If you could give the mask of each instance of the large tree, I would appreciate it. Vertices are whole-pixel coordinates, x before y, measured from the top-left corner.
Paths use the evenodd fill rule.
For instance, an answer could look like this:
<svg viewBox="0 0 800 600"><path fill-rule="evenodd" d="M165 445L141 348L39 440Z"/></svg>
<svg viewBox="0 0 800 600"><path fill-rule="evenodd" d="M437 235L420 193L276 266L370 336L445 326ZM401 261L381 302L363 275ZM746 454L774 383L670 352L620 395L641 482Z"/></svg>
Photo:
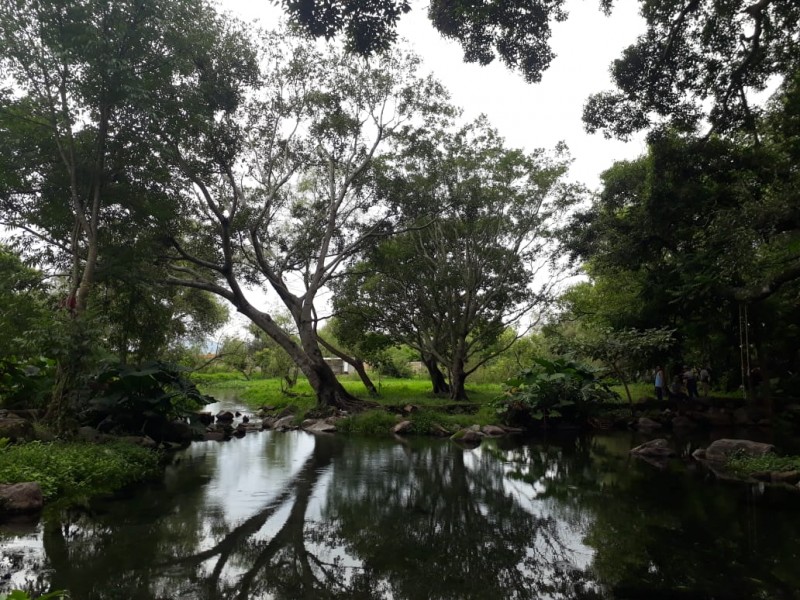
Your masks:
<svg viewBox="0 0 800 600"><path fill-rule="evenodd" d="M530 154L508 147L483 118L452 133L434 132L435 139L419 140L382 175L382 193L405 206L409 220L405 224L406 231L372 246L337 286L334 305L341 320L351 320L353 328L367 328L417 349L430 371L436 392L444 391L436 371L441 363L450 374L449 392L454 399L466 399L464 384L467 376L501 350L500 335L544 304L553 281L533 281L537 268L551 259L552 230L571 196L571 188L560 183L566 167L562 156L552 157L540 150ZM438 206L435 217L423 212L427 206Z"/></svg>
<svg viewBox="0 0 800 600"><path fill-rule="evenodd" d="M396 217L393 207L375 198L370 171L375 158L391 146L398 135L429 124L450 110L438 82L416 76L420 61L404 53L387 54L370 63L331 47L323 51L284 32L267 34L260 42L259 71L248 80L231 81L225 61L205 63L197 76L212 82L230 81L230 103L221 107L212 103L217 87L197 91L193 76L177 83L175 96L189 108L191 119L172 121L157 134L180 174L190 183L193 194L185 196L185 221L173 230L170 283L210 291L223 297L261 329L292 357L315 391L320 406L350 408L360 405L342 386L324 360L316 333L318 300L330 280L367 240L386 231L388 222ZM259 309L247 286L272 288L291 315L300 342L292 338L267 311Z"/></svg>
<svg viewBox="0 0 800 600"><path fill-rule="evenodd" d="M122 248L136 243L137 228L155 230L177 208L177 193L163 154L153 147L153 137L145 134L167 119L187 118L182 106L166 97L175 79L202 66L216 49L231 56L229 69L236 74L236 64L248 61L248 50L226 28L226 24L204 0L146 0L53 2L34 0L3 0L0 4L0 81L9 88L0 90L0 130L4 147L0 152L0 220L21 235L23 245L65 274L63 306L75 320L70 326L75 348L61 361L49 415L61 423L79 374L85 367L79 340L85 338L84 317L105 261L105 251L117 241L110 230L124 222L128 226Z"/></svg>

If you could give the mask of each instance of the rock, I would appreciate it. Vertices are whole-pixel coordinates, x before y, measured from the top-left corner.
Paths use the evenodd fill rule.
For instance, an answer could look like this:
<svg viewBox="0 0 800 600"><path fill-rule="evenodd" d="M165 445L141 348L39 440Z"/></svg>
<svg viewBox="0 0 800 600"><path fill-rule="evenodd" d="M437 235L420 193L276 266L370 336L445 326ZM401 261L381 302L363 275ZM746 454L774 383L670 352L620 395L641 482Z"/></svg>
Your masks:
<svg viewBox="0 0 800 600"><path fill-rule="evenodd" d="M653 420L646 417L640 417L637 422L637 429L642 430L652 430L659 429L663 426L661 424Z"/></svg>
<svg viewBox="0 0 800 600"><path fill-rule="evenodd" d="M249 423L250 419L247 415L243 415L245 416L242 416L242 423Z"/></svg>
<svg viewBox="0 0 800 600"><path fill-rule="evenodd" d="M311 433L333 433L337 431L337 427L333 424L320 419L321 420L311 420L315 422L310 424L302 426L304 430Z"/></svg>
<svg viewBox="0 0 800 600"><path fill-rule="evenodd" d="M392 433L397 434L401 434L410 432L413 427L413 422L406 420L404 420L394 426L391 430Z"/></svg>
<svg viewBox="0 0 800 600"><path fill-rule="evenodd" d="M158 443L151 438L147 436L122 436L118 438L121 442L122 441L146 448L153 449L158 448Z"/></svg>
<svg viewBox="0 0 800 600"><path fill-rule="evenodd" d="M234 417L233 413L229 411L220 411L216 416L216 420L219 422L229 422L233 421Z"/></svg>
<svg viewBox="0 0 800 600"><path fill-rule="evenodd" d="M410 404L403 406L403 412L407 414L410 414L419 410L419 406L418 408L417 406Z"/></svg>
<svg viewBox="0 0 800 600"><path fill-rule="evenodd" d="M771 481L774 483L783 483L793 485L797 484L800 480L800 471L792 470L793 471L771 472Z"/></svg>
<svg viewBox="0 0 800 600"><path fill-rule="evenodd" d="M498 437L506 435L506 431L501 427L493 425L486 425L481 428L481 430L484 434L491 437Z"/></svg>
<svg viewBox="0 0 800 600"><path fill-rule="evenodd" d="M6 484L0 485L0 514L4 514L27 513L40 511L43 506L43 497L41 488L38 482L28 482L26 483Z"/></svg>
<svg viewBox="0 0 800 600"><path fill-rule="evenodd" d="M475 432L477 433L481 431L481 429L480 425L476 424L474 424L467 429L470 431Z"/></svg>
<svg viewBox="0 0 800 600"><path fill-rule="evenodd" d="M209 432L206 432L204 436L204 441L216 441L220 442L224 441L229 438L223 432L219 431L213 431Z"/></svg>
<svg viewBox="0 0 800 600"><path fill-rule="evenodd" d="M8 438L13 441L24 440L33 440L35 435L33 425L30 421L16 416L8 416L0 419L0 438Z"/></svg>
<svg viewBox="0 0 800 600"><path fill-rule="evenodd" d="M431 427L431 433L436 436L443 437L449 436L452 434L446 429L438 424L433 424Z"/></svg>
<svg viewBox="0 0 800 600"><path fill-rule="evenodd" d="M693 450L692 457L696 460L701 461L706 460L706 451L707 450L700 448Z"/></svg>
<svg viewBox="0 0 800 600"><path fill-rule="evenodd" d="M97 430L92 427L88 426L83 426L78 428L77 432L77 436L80 440L88 442L96 442L100 441L101 435Z"/></svg>
<svg viewBox="0 0 800 600"><path fill-rule="evenodd" d="M273 417L267 417L263 419L262 420L262 430L266 430L273 429L275 424L278 420L277 418Z"/></svg>
<svg viewBox="0 0 800 600"><path fill-rule="evenodd" d="M759 457L768 454L774 453L775 449L773 445L748 440L736 439L719 439L711 443L705 452L707 460L717 462L725 462L729 456L735 453L739 453L751 457Z"/></svg>
<svg viewBox="0 0 800 600"><path fill-rule="evenodd" d="M295 428L294 423L295 415L288 415L281 418L274 422L273 429L281 431Z"/></svg>
<svg viewBox="0 0 800 600"><path fill-rule="evenodd" d="M211 413L207 412L201 412L196 414L196 417L199 422L206 426L211 425L214 421L214 417Z"/></svg>
<svg viewBox="0 0 800 600"><path fill-rule="evenodd" d="M524 433L525 430L523 428L506 426L502 426L502 429L507 433L511 434L520 433Z"/></svg>
<svg viewBox="0 0 800 600"><path fill-rule="evenodd" d="M246 436L247 430L246 426L242 424L239 424L234 430L232 435L237 438L242 438Z"/></svg>
<svg viewBox="0 0 800 600"><path fill-rule="evenodd" d="M196 437L195 432L189 424L184 421L177 420L165 423L162 429L161 441L186 445L190 443Z"/></svg>
<svg viewBox="0 0 800 600"><path fill-rule="evenodd" d="M477 445L482 442L482 435L479 431L475 431L471 428L469 429L462 429L451 436L452 440L466 444Z"/></svg>
<svg viewBox="0 0 800 600"><path fill-rule="evenodd" d="M664 459L675 456L675 453L669 445L667 440L659 438L644 443L630 450L630 453L636 456L644 456L652 458Z"/></svg>
<svg viewBox="0 0 800 600"><path fill-rule="evenodd" d="M238 411L235 412L235 417L241 417L241 413Z"/></svg>
<svg viewBox="0 0 800 600"><path fill-rule="evenodd" d="M681 415L675 416L672 421L672 427L675 429L681 429L683 430L696 428L697 424L692 420L687 417Z"/></svg>

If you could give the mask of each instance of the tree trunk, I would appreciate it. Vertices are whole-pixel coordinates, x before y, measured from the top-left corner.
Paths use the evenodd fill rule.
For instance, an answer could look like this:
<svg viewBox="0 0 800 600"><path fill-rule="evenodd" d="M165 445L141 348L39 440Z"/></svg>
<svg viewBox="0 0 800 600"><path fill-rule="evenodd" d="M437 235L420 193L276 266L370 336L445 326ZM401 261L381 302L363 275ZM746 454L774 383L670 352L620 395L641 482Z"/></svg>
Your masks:
<svg viewBox="0 0 800 600"><path fill-rule="evenodd" d="M468 399L465 389L466 374L464 370L464 366L463 361L457 360L451 369L450 396L453 401L464 401Z"/></svg>
<svg viewBox="0 0 800 600"><path fill-rule="evenodd" d="M428 371L432 384L434 395L442 395L450 393L450 387L444 375L439 368L437 360L431 356L422 354L422 361Z"/></svg>
<svg viewBox="0 0 800 600"><path fill-rule="evenodd" d="M371 380L366 371L363 360L354 356L349 356L322 338L318 337L320 344L335 355L352 366L355 370L371 397L379 397L379 392Z"/></svg>

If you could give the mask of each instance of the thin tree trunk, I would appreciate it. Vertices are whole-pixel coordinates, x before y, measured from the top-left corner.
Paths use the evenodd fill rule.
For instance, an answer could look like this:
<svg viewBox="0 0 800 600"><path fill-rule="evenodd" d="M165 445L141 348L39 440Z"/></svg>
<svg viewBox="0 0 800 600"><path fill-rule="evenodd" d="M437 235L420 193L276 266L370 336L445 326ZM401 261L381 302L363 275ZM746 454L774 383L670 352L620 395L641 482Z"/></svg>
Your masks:
<svg viewBox="0 0 800 600"><path fill-rule="evenodd" d="M431 381L434 395L442 395L450 393L450 387L443 373L439 368L437 360L433 356L422 354L422 361L428 371Z"/></svg>
<svg viewBox="0 0 800 600"><path fill-rule="evenodd" d="M380 396L378 390L367 374L363 360L355 356L349 356L322 338L318 337L319 342L322 346L335 355L352 366L355 370L370 395L374 397Z"/></svg>
<svg viewBox="0 0 800 600"><path fill-rule="evenodd" d="M464 370L464 365L462 360L456 360L451 368L450 396L453 401L463 401L468 400L465 388L466 374Z"/></svg>

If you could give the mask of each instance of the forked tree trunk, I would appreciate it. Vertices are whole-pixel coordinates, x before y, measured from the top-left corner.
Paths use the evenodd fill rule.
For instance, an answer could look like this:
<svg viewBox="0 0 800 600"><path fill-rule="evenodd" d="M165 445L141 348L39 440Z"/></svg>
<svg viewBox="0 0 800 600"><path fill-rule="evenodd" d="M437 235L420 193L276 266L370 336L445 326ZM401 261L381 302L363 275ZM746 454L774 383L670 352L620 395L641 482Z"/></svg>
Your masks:
<svg viewBox="0 0 800 600"><path fill-rule="evenodd" d="M363 360L355 356L349 356L322 338L318 337L320 344L329 351L345 362L353 366L360 379L370 395L374 397L379 396L379 392L367 374Z"/></svg>
<svg viewBox="0 0 800 600"><path fill-rule="evenodd" d="M463 361L456 360L451 368L450 387L450 396L453 401L463 401L468 400L465 388L466 373L465 373Z"/></svg>
<svg viewBox="0 0 800 600"><path fill-rule="evenodd" d="M443 373L439 368L437 360L431 356L422 354L422 361L428 371L431 381L434 395L442 395L450 393L450 387Z"/></svg>

